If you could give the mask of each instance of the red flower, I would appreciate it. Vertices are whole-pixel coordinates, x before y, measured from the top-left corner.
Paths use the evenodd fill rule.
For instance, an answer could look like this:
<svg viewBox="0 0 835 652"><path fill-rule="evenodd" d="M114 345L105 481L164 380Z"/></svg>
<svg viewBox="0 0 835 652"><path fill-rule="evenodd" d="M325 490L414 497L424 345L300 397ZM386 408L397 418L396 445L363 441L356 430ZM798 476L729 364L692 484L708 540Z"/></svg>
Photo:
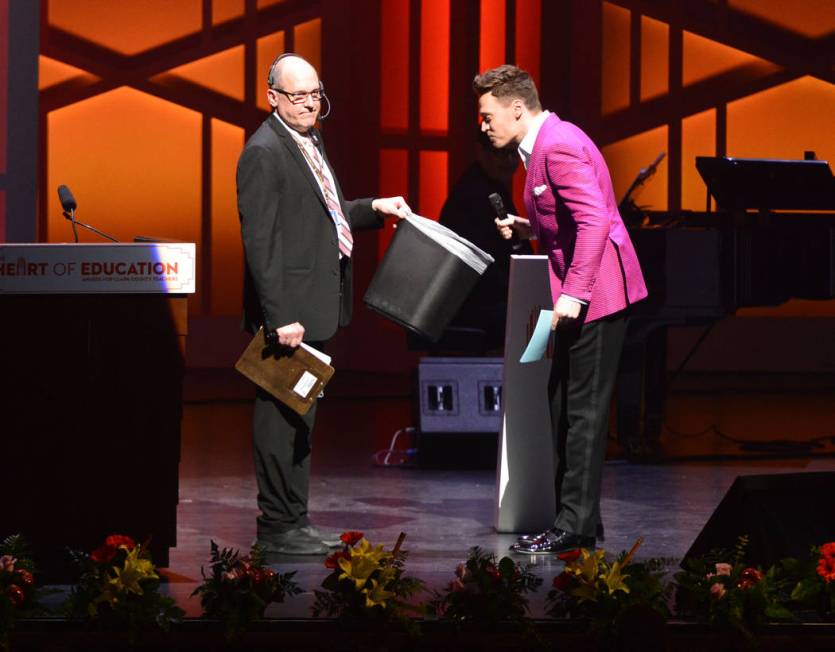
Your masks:
<svg viewBox="0 0 835 652"><path fill-rule="evenodd" d="M721 583L716 582L710 588L710 593L712 597L716 599L720 599L724 597L726 593L726 587Z"/></svg>
<svg viewBox="0 0 835 652"><path fill-rule="evenodd" d="M821 555L817 568L817 573L823 578L826 583L835 582L835 542L830 542L821 547Z"/></svg>
<svg viewBox="0 0 835 652"><path fill-rule="evenodd" d="M358 542L364 537L364 533L357 531L348 531L343 533L340 537L341 541L349 546L354 546Z"/></svg>
<svg viewBox="0 0 835 652"><path fill-rule="evenodd" d="M569 563L573 562L579 558L582 554L580 549L575 549L567 551L558 554L557 556L559 560Z"/></svg>
<svg viewBox="0 0 835 652"><path fill-rule="evenodd" d="M497 567L493 563L488 563L485 568L485 572L495 581L501 580L501 574Z"/></svg>
<svg viewBox="0 0 835 652"><path fill-rule="evenodd" d="M757 569L752 567L748 567L743 570L741 574L741 580L745 582L750 582L752 585L762 580L763 578L763 573Z"/></svg>
<svg viewBox="0 0 835 652"><path fill-rule="evenodd" d="M106 563L112 560L116 553L116 547L106 544L92 551L90 556L93 561L99 563Z"/></svg>
<svg viewBox="0 0 835 652"><path fill-rule="evenodd" d="M106 538L105 544L117 548L125 546L130 552L136 545L132 538L125 535L111 535Z"/></svg>
<svg viewBox="0 0 835 652"><path fill-rule="evenodd" d="M572 574L564 572L559 575L554 577L553 582L553 587L558 590L562 592L567 592L571 586L572 580Z"/></svg>
<svg viewBox="0 0 835 652"><path fill-rule="evenodd" d="M326 568L334 570L339 568L339 560L343 558L348 559L351 557L350 551L344 550L335 552L325 559L325 565Z"/></svg>
<svg viewBox="0 0 835 652"><path fill-rule="evenodd" d="M19 569L18 574L22 583L27 586L31 586L33 583L33 577L32 573L24 569Z"/></svg>
<svg viewBox="0 0 835 652"><path fill-rule="evenodd" d="M25 595L23 591L18 586L14 584L10 584L7 588L7 595L11 603L14 608L20 607L25 601Z"/></svg>

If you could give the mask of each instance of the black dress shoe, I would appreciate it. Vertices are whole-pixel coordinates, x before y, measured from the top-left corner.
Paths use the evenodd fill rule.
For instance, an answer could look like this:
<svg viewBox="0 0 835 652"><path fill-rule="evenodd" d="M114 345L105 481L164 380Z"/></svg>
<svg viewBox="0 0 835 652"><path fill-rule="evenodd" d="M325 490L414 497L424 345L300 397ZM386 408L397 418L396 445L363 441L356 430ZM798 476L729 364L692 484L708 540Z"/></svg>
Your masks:
<svg viewBox="0 0 835 652"><path fill-rule="evenodd" d="M325 555L330 551L325 544L317 538L312 537L301 529L297 529L266 535L260 535L256 542L267 553L289 555Z"/></svg>
<svg viewBox="0 0 835 652"><path fill-rule="evenodd" d="M341 541L341 533L325 531L319 529L312 525L309 525L304 527L300 528L303 533L319 541L328 548L339 548L345 544Z"/></svg>
<svg viewBox="0 0 835 652"><path fill-rule="evenodd" d="M511 546L511 551L524 554L557 554L580 548L593 548L595 544L595 538L570 533L560 529L554 528L543 533L537 537L528 541L519 542Z"/></svg>
<svg viewBox="0 0 835 652"><path fill-rule="evenodd" d="M519 536L517 540L521 543L525 542L529 542L544 535L544 531L543 533L533 534L528 534ZM596 527L596 531L595 538L598 541L605 541L604 527L602 523L598 523Z"/></svg>

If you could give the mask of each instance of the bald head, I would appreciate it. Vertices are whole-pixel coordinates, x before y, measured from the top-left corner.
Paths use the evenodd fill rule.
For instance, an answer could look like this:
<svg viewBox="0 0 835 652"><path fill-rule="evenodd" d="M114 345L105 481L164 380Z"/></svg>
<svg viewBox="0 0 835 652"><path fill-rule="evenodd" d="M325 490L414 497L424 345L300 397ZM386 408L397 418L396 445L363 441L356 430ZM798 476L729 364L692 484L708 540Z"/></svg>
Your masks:
<svg viewBox="0 0 835 652"><path fill-rule="evenodd" d="M314 67L302 57L294 54L278 56L270 69L268 80L268 87L283 87L288 84L287 77L290 76L296 77L303 76L307 79L311 75L315 76L318 82L318 75Z"/></svg>

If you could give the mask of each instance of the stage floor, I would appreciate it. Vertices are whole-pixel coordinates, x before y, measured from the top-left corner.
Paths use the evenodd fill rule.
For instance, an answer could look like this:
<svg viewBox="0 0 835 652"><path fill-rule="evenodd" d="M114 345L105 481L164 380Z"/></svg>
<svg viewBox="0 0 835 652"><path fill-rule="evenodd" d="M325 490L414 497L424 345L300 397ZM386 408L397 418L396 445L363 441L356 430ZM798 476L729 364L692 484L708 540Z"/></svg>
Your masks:
<svg viewBox="0 0 835 652"><path fill-rule="evenodd" d="M442 449L433 455L435 468L385 468L374 465L372 455L389 444L394 431L414 424L407 383L386 383L372 377L359 377L339 387L321 402L314 437L310 509L315 524L331 530L362 530L370 541L391 548L401 531L407 533L408 573L424 579L431 589L442 589L452 578L455 567L475 545L502 556L516 536L493 531L496 492L494 471L489 468L467 468L495 452L495 440L482 436L457 436L445 460ZM200 564L207 565L211 539L221 546L248 550L255 536L256 490L251 455L249 389L232 377L205 377L190 380L184 409L177 547L171 550L168 588L190 617L200 615L199 600L188 597L200 581ZM698 460L656 464L633 464L620 459L618 444L612 440L604 473L602 509L606 531L604 547L613 554L630 547L639 535L645 539L638 557L682 558L737 475L835 470L834 457L777 459L740 454L739 447L718 436L687 437L664 435L665 455ZM667 419L676 429L696 433L711 424L739 438L785 438L790 430L799 440L834 434L831 388L810 389L792 392L767 391L719 393L699 391L671 397ZM327 573L320 557L291 557L277 562L280 571L294 571L304 594L269 609L267 616L279 618L308 617L314 591ZM533 616L541 616L547 585L563 565L552 557L518 556L519 560L531 562L547 583L532 600ZM372 383L381 383L383 397L367 398ZM730 456L720 461L707 457Z"/></svg>

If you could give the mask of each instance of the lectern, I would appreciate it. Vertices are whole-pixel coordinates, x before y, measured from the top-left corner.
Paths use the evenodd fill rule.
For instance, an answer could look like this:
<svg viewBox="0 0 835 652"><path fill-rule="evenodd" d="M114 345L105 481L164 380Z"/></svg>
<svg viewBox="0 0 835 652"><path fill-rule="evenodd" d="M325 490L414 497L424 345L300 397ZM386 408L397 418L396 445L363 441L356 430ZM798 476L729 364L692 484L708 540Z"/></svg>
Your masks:
<svg viewBox="0 0 835 652"><path fill-rule="evenodd" d="M156 564L167 567L169 548L175 545L185 336L187 332L187 296L195 290L195 246L191 243L156 244L0 245L0 431L0 536L21 532L32 545L37 565L47 581L62 582L69 573L65 547L90 551L112 532L149 541Z"/></svg>

